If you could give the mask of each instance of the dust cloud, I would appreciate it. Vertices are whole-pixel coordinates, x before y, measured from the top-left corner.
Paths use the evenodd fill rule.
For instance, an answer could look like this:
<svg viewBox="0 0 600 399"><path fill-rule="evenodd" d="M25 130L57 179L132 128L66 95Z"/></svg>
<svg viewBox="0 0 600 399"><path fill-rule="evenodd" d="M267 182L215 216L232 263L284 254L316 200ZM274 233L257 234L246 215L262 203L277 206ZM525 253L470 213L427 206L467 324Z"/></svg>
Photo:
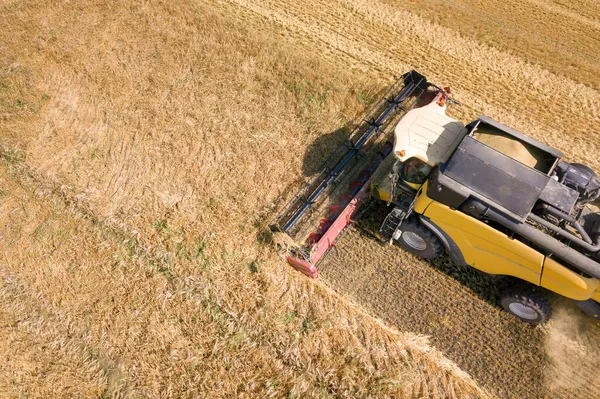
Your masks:
<svg viewBox="0 0 600 399"><path fill-rule="evenodd" d="M547 388L551 391L573 391L587 383L589 376L583 371L588 369L587 365L594 363L593 359L598 356L598 349L590 346L588 327L590 320L573 304L562 302L557 304L554 314L546 327L547 333L545 338L544 347L549 361L545 371L545 381Z"/></svg>

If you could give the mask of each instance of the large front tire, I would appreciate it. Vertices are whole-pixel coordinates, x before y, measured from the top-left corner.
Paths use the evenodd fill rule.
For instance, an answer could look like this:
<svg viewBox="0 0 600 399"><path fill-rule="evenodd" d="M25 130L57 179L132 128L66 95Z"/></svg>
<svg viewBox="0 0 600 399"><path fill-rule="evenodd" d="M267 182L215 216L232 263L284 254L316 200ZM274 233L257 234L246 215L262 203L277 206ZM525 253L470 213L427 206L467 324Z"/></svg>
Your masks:
<svg viewBox="0 0 600 399"><path fill-rule="evenodd" d="M443 250L443 246L438 238L433 232L423 225L416 218L409 218L399 227L403 231L397 241L402 248L415 255L425 259L432 259L438 257Z"/></svg>
<svg viewBox="0 0 600 399"><path fill-rule="evenodd" d="M509 287L502 292L500 302L504 309L522 320L530 324L542 324L546 322L550 319L552 311L551 306L547 298L541 294L528 288Z"/></svg>

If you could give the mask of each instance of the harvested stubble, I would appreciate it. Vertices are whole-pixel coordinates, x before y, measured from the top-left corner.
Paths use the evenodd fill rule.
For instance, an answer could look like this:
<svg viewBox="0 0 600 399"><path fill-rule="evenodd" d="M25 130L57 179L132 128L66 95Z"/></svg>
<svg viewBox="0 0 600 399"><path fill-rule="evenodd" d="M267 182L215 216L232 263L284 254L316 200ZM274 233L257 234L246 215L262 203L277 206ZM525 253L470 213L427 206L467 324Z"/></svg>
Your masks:
<svg viewBox="0 0 600 399"><path fill-rule="evenodd" d="M5 396L54 397L93 396L128 397L352 397L393 395L403 397L486 397L470 378L428 345L424 338L390 329L320 284L307 281L282 264L264 237L264 218L297 181L306 147L317 136L336 129L363 110L365 92L355 92L352 87L376 87L356 74L330 69L326 63L297 54L293 48L269 36L258 35L196 2L146 2L127 5L101 2L15 1L2 4L1 35L2 53L0 83L2 158L1 178L0 291L3 342L0 352L7 363L1 368L0 385Z"/></svg>
<svg viewBox="0 0 600 399"><path fill-rule="evenodd" d="M586 398L600 393L600 387L595 370L600 366L599 358L600 324L589 319L572 306L567 311L562 303L555 306L557 320L544 327L532 328L501 309L495 301L498 287L475 271L454 266L445 258L427 264L396 247L388 247L371 238L352 231L339 246L335 256L330 257L320 268L320 277L330 285L346 293L389 323L402 329L430 335L432 343L489 390L500 397L533 398L555 397L574 398ZM572 322L569 329L560 315L569 313ZM378 227L377 219L366 232ZM556 325L562 321L561 330L557 332Z"/></svg>

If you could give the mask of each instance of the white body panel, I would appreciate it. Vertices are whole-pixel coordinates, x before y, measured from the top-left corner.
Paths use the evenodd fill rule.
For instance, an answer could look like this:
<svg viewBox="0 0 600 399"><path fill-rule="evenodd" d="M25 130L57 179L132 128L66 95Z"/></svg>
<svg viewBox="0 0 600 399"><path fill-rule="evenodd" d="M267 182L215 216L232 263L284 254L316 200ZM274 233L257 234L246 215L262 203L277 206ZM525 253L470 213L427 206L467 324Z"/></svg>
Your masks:
<svg viewBox="0 0 600 399"><path fill-rule="evenodd" d="M411 110L400 120L395 129L394 154L402 162L412 157L416 157L432 166L447 161L467 132L467 130L462 123L446 115L446 105L442 106L436 101L432 101L430 104ZM404 156L398 155L404 149Z"/></svg>

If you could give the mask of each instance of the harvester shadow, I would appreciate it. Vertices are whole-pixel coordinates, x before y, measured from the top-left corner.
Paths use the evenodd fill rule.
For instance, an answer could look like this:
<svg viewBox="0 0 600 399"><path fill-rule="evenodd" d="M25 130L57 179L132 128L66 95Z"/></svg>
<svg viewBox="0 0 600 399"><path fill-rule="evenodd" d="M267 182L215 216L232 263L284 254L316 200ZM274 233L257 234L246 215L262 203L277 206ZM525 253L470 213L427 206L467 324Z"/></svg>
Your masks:
<svg viewBox="0 0 600 399"><path fill-rule="evenodd" d="M302 170L305 177L309 177L314 175L320 171L323 165L323 161L328 158L328 155L336 148L345 141L349 139L349 135L352 130L352 126L348 124L329 133L320 136L308 146L307 150L304 156Z"/></svg>
<svg viewBox="0 0 600 399"><path fill-rule="evenodd" d="M319 136L308 146L304 155L302 166L303 177L299 181L309 179L323 170L325 160L328 160L330 154L343 143L348 141L353 128L353 124L348 124L342 127L325 134ZM269 204L270 211L265 212L254 221L253 226L257 232L257 241L259 245L269 245L273 243L273 231L270 224L274 222L276 215L272 210L281 209L283 196L279 196L273 202ZM293 181L288 184L288 189L297 190L298 181ZM289 192L287 188L284 192Z"/></svg>

